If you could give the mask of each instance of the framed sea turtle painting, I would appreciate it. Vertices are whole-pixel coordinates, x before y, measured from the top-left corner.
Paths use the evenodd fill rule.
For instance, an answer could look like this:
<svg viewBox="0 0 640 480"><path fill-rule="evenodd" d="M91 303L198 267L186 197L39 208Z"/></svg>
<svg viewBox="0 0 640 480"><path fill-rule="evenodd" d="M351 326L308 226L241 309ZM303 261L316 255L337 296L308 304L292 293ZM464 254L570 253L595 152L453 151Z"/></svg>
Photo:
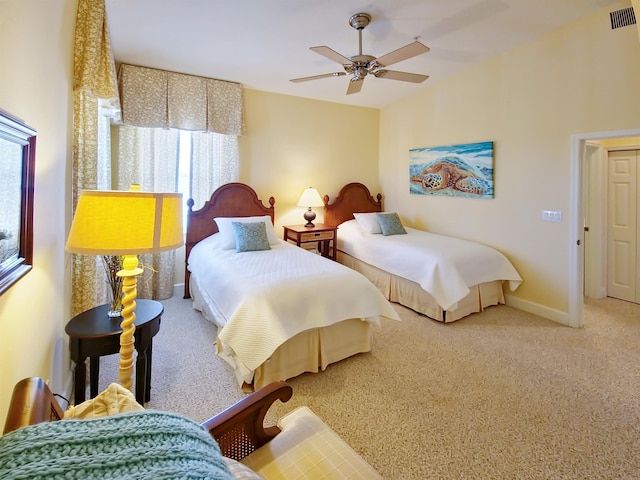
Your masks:
<svg viewBox="0 0 640 480"><path fill-rule="evenodd" d="M475 198L494 198L494 146L492 141L472 143L434 147L417 148L409 150L409 177L410 193L422 195L436 195Z"/></svg>

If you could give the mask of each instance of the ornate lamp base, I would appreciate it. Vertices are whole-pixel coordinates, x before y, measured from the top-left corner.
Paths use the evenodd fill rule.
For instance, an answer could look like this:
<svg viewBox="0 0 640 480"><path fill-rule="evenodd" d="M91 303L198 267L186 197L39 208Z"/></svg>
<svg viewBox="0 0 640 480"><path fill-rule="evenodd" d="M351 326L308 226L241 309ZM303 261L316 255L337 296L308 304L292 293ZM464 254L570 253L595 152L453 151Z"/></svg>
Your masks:
<svg viewBox="0 0 640 480"><path fill-rule="evenodd" d="M308 207L308 210L304 213L304 217L307 222L304 227L313 227L316 226L312 223L316 216L315 212L313 211L311 207Z"/></svg>

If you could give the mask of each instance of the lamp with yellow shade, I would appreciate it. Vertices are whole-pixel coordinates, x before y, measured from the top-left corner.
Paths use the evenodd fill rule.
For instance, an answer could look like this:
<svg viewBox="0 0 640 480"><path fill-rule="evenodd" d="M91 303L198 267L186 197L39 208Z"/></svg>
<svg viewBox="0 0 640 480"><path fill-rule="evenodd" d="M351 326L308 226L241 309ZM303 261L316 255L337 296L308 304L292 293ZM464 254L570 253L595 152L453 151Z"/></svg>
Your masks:
<svg viewBox="0 0 640 480"><path fill-rule="evenodd" d="M65 249L76 254L106 255L123 255L122 269L116 274L123 278L123 302L120 343L119 382L124 388L131 389L132 384L136 297L137 297L137 278L143 271L138 265L138 254L157 253L177 248L183 245L182 220L182 194L168 193L142 192L138 186L132 186L130 191L111 191L85 190L81 191Z"/></svg>

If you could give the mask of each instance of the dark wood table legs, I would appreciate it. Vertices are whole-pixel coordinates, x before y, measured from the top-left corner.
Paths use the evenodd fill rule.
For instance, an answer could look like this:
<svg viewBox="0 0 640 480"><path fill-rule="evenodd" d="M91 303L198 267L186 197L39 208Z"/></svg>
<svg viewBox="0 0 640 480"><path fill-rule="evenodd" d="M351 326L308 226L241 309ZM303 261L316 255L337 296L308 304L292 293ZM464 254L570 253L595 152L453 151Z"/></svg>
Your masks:
<svg viewBox="0 0 640 480"><path fill-rule="evenodd" d="M121 317L111 318L107 316L108 305L101 305L78 315L69 322L64 329L70 338L70 357L75 362L74 383L74 404L77 405L85 400L86 382L86 358L90 359L90 393L91 399L98 394L99 366L100 356L114 354L119 352L119 339L121 331L120 325ZM136 301L135 344L137 355L135 369L135 393L136 399L141 405L150 400L152 352L152 338L159 332L163 305L158 301L141 299Z"/></svg>

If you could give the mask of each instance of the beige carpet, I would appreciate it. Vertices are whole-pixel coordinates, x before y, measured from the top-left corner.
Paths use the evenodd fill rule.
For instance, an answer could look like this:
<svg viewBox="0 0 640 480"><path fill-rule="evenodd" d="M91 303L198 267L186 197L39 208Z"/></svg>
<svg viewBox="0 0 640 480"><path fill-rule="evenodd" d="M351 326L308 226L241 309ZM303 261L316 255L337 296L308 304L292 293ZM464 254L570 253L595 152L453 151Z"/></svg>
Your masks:
<svg viewBox="0 0 640 480"><path fill-rule="evenodd" d="M606 299L586 303L586 326L576 330L506 306L498 306L446 326L396 305L403 322L386 321L375 334L372 352L347 359L318 374L306 374L290 380L295 395L287 404L278 403L270 412L270 420L300 405L308 405L387 479L640 479L640 305ZM152 391L148 408L175 411L201 422L243 396L228 365L214 354L214 327L191 308L190 301L177 297L166 301L161 329L154 341ZM117 356L107 357L101 363L101 389L117 378Z"/></svg>

